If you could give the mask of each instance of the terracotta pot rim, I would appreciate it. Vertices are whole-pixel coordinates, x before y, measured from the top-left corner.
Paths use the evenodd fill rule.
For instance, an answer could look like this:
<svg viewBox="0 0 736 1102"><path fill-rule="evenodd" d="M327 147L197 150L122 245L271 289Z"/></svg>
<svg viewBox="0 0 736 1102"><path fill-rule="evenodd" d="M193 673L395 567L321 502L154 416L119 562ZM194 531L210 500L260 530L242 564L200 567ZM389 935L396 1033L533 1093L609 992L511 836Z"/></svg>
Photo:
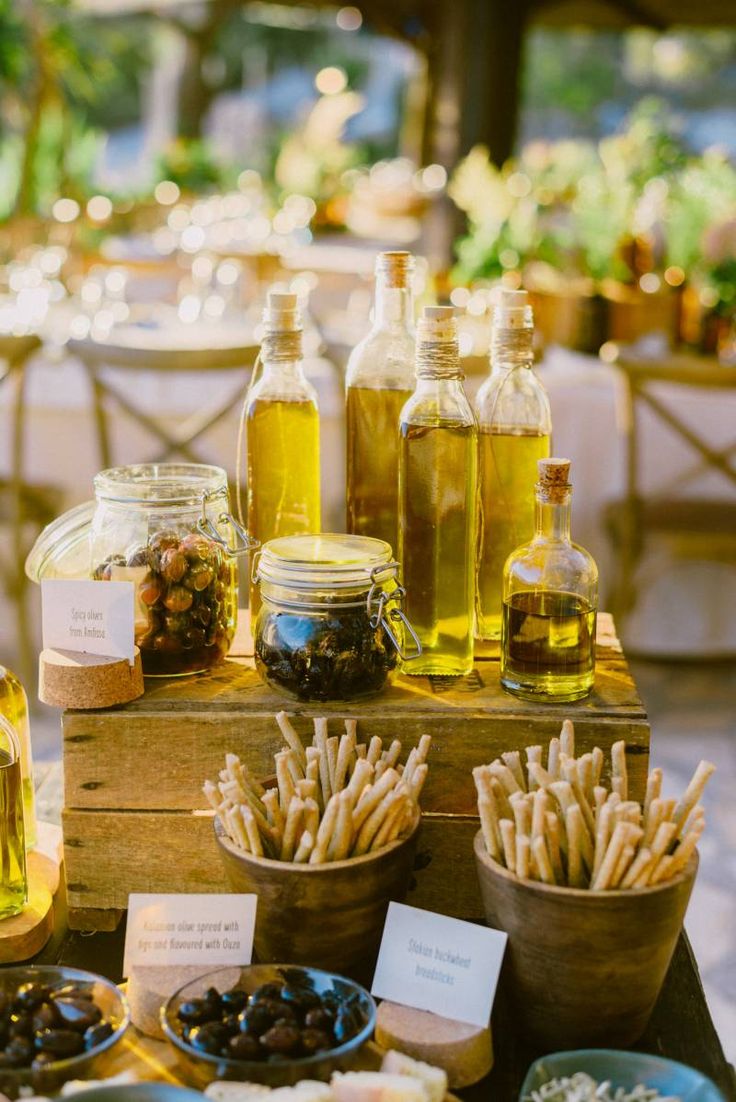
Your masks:
<svg viewBox="0 0 736 1102"><path fill-rule="evenodd" d="M564 898L586 900L592 905L604 901L649 897L695 878L699 862L699 853L696 848L684 870L672 878L644 888L594 891L588 888L576 888L560 885L550 885L535 880L521 879L493 859L487 852L483 838L482 830L479 829L474 838L474 848L476 860L482 864L494 875L546 895Z"/></svg>
<svg viewBox="0 0 736 1102"><path fill-rule="evenodd" d="M218 816L214 815L214 830L217 842L228 853L243 863L283 872L288 871L304 875L323 875L367 865L382 859L404 846L416 836L422 819L421 812L416 815L411 831L379 850L343 860L327 862L314 865L283 861L276 859L256 856L235 846L226 833Z"/></svg>

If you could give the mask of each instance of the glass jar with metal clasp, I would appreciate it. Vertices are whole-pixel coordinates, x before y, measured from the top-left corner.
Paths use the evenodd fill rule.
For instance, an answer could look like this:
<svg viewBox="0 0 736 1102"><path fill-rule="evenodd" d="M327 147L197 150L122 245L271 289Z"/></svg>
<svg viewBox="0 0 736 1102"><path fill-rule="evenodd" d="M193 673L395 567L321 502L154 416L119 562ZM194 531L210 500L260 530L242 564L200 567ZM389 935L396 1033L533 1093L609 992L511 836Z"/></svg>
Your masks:
<svg viewBox="0 0 736 1102"><path fill-rule="evenodd" d="M30 554L25 570L34 581L55 577L92 577L98 580L126 580L135 583L135 641L140 649L144 675L178 675L206 671L225 657L234 636L237 616L237 558L257 546L230 513L227 474L221 467L189 463L154 463L114 468L100 472L94 479L95 501L70 511L44 530Z"/></svg>
<svg viewBox="0 0 736 1102"><path fill-rule="evenodd" d="M262 604L253 628L256 666L261 677L274 688L302 701L348 701L375 694L384 689L401 664L421 654L421 645L401 606L404 592L398 581L399 564L393 560L390 544L374 538L339 534L312 534L279 538L265 543L255 557L252 580L259 586ZM408 636L410 649L404 649Z"/></svg>

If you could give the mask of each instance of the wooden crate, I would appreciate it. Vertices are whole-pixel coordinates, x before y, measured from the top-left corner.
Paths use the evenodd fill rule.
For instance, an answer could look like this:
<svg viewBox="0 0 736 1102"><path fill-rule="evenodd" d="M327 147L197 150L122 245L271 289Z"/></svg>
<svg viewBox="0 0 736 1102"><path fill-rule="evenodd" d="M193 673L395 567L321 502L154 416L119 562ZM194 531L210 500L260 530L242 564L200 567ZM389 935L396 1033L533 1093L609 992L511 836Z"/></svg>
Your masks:
<svg viewBox="0 0 736 1102"><path fill-rule="evenodd" d="M407 752L425 731L433 734L429 777L422 799L424 816L416 874L409 903L466 918L482 917L471 844L477 825L472 767L491 760L503 751L545 741L559 732L562 717L574 718L580 752L626 739L632 795L642 798L648 765L649 725L608 616L600 616L595 690L587 700L570 705L543 705L524 702L504 692L499 685L497 647L480 647L474 670L465 678L401 678L385 695L351 706L290 704L261 683L248 656L232 657L213 673L192 678L148 680L146 695L126 706L102 711L67 711L63 718L65 791L63 819L67 888L73 929L114 929L130 892L212 892L228 890L211 825L201 788L204 778L216 779L227 751L236 751L258 776L273 773L273 754L283 743L273 715L283 706L296 715L295 724L305 737L311 736L310 716L358 717L360 736L400 737Z"/></svg>

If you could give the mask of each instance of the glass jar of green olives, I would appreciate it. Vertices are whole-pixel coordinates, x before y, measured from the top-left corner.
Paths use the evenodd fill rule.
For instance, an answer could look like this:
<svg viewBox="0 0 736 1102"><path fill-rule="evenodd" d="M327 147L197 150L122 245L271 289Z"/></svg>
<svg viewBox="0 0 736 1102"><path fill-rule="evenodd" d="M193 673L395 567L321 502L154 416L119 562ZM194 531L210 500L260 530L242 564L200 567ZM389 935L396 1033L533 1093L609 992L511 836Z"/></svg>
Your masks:
<svg viewBox="0 0 736 1102"><path fill-rule="evenodd" d="M393 559L391 548L385 541L356 535L319 534L282 537L265 543L255 559L253 581L260 586L261 605L254 628L255 660L258 672L270 686L302 701L346 701L378 693L387 685L401 663L421 654L421 644L400 607L405 592L397 580L399 565ZM403 653L406 635L414 641L414 654Z"/></svg>
<svg viewBox="0 0 736 1102"><path fill-rule="evenodd" d="M118 467L101 472L94 478L96 506L92 519L90 537L92 576L99 580L132 580L136 587L135 639L140 651L145 675L177 675L205 671L226 657L234 634L237 614L236 556L250 549L249 539L230 514L226 472L215 466L167 463Z"/></svg>

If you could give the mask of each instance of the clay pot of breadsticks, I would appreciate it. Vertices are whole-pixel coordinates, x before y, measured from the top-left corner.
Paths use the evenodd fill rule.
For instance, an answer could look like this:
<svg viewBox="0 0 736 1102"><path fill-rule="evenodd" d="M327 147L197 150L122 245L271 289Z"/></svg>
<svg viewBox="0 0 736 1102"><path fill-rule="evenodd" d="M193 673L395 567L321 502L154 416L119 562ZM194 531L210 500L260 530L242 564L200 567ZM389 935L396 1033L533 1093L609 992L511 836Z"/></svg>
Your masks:
<svg viewBox="0 0 736 1102"><path fill-rule="evenodd" d="M477 870L487 923L509 934L504 976L521 1022L537 1044L550 1048L625 1047L637 1041L644 1031L660 991L681 930L698 864L696 847L705 823L699 799L714 766L702 761L680 801L661 797L662 772L656 768L649 775L644 805L629 799L624 742L612 745L610 781L601 748L575 758L573 725L566 720L560 738L552 738L545 766L541 746L529 747L524 767L518 750L474 771L482 826L474 841Z"/></svg>
<svg viewBox="0 0 736 1102"><path fill-rule="evenodd" d="M425 734L402 763L402 744L396 739L387 747L377 735L367 743L358 741L356 720L345 720L342 736L330 735L326 719L315 719L313 744L304 746L285 712L276 717L287 744L275 757L276 784L259 783L237 757L229 754L218 783L206 782L203 790L216 813L215 831L232 891L258 894L254 948L258 961L305 964L364 980L372 977L389 901L403 900L413 871L420 817L419 798L428 770L426 759L432 739Z"/></svg>

